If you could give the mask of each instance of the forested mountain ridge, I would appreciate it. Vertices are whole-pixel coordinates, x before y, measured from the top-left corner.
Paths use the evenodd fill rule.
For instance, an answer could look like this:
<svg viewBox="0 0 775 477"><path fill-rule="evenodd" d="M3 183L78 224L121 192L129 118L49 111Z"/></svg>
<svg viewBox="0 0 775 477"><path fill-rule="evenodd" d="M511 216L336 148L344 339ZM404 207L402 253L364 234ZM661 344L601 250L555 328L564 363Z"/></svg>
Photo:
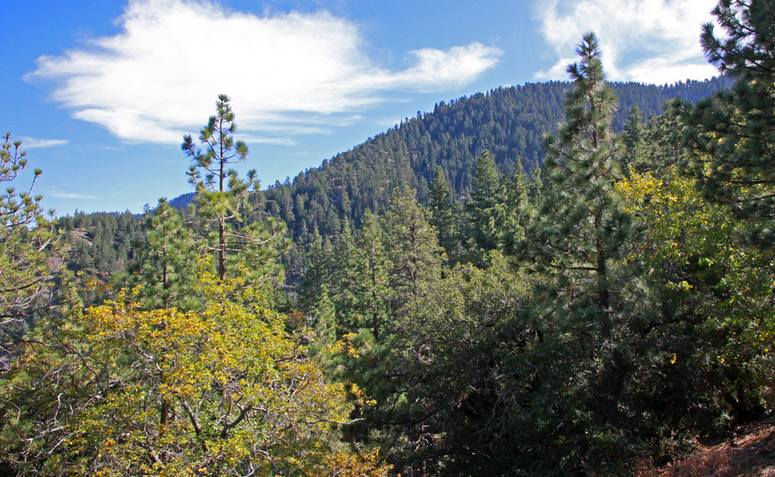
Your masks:
<svg viewBox="0 0 775 477"><path fill-rule="evenodd" d="M570 85L563 80L504 87L437 104L432 111L418 114L315 167L300 173L290 182L270 185L256 202L267 213L285 221L298 249L291 256L288 270L291 276L301 273L293 264L316 232L323 236L335 236L341 231L343 218L359 226L366 210L381 214L387 210L390 194L395 187L405 185L414 188L421 203L426 204L435 167L440 166L449 180L452 192L458 198L466 198L470 192L476 161L484 150L489 150L501 172L507 177L512 177L516 157L520 158L527 171L543 160L545 135L554 132L564 117L564 99ZM83 239L76 241L71 259L73 268L105 274L123 270L131 255L131 241L142 237L142 224L129 213L79 213L59 220L60 226L77 234ZM665 102L676 97L693 103L730 87L733 82L730 78L718 77L705 81L690 81L660 86L629 82L613 82L612 87L620 102L613 120L614 129L620 131L632 106L637 106L645 119L662 113ZM169 204L178 209L187 208L195 196L193 192L170 199ZM257 209L254 214L260 215L265 212Z"/></svg>
<svg viewBox="0 0 775 477"><path fill-rule="evenodd" d="M396 186L407 185L416 189L421 203L427 203L429 187L436 166L442 167L456 196L465 197L470 191L476 159L485 150L489 150L500 170L508 176L512 176L516 157L527 171L542 161L544 152L544 136L555 131L564 114L564 98L571 83L554 81L499 88L450 101L438 103L431 112L421 113L345 152L323 161L322 165L300 173L289 184L276 183L266 190L268 212L284 219L296 240L306 242L315 229L322 235L334 235L340 230L342 218L359 224L366 209L379 213L386 211L391 190ZM636 83L612 83L613 90L619 99L619 106L613 121L614 130L620 131L632 106L638 106L645 118L660 114L666 101L676 98L696 102L731 86L732 80L723 76L704 81L690 81L661 86ZM178 200L179 205L186 205L186 200Z"/></svg>

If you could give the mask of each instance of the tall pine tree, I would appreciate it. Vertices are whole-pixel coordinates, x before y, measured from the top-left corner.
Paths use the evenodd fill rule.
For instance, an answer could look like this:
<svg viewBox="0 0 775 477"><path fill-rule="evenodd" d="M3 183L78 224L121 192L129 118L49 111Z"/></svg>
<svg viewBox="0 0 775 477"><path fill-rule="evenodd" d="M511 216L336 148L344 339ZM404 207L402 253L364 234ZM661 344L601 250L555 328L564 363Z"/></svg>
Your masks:
<svg viewBox="0 0 775 477"><path fill-rule="evenodd" d="M532 227L531 245L536 262L540 268L555 276L570 295L575 295L574 288L579 287L594 295L587 312L597 320L604 341L611 336L611 301L610 264L618 255L628 232L629 220L618 206L614 186L620 175L620 164L623 148L611 127L617 99L605 81L597 38L592 33L585 35L577 50L580 61L569 66L567 70L574 84L566 99L566 122L560 129L557 136L548 138L547 174L541 210Z"/></svg>
<svg viewBox="0 0 775 477"><path fill-rule="evenodd" d="M504 217L501 221L500 242L507 252L514 253L525 239L525 229L534 216L533 200L530 196L533 185L525 172L521 161L517 159L514 177L512 183L507 186L505 192L506 204Z"/></svg>
<svg viewBox="0 0 775 477"><path fill-rule="evenodd" d="M389 290L388 277L388 269L389 265L385 251L385 243L379 217L367 210L364 216L361 229L356 239L356 265L359 277L359 284L358 288L360 296L359 302L364 326L370 329L375 338L379 339L387 325L389 312L388 305Z"/></svg>
<svg viewBox="0 0 775 477"><path fill-rule="evenodd" d="M196 190L196 201L197 217L203 219L210 243L210 249L215 252L217 275L222 282L229 273L233 276L249 276L248 282L255 286L275 285L283 279L283 271L277 258L288 249L287 231L284 224L273 218L247 223L246 218L250 213L249 206L257 203L252 197L260 193L260 185L255 170L249 171L245 179L241 179L231 165L246 160L248 149L245 143L234 138L237 128L228 96L220 95L216 103L216 114L210 117L206 126L201 129L198 146L190 135L185 136L181 147L187 157L193 162L188 171L189 180Z"/></svg>

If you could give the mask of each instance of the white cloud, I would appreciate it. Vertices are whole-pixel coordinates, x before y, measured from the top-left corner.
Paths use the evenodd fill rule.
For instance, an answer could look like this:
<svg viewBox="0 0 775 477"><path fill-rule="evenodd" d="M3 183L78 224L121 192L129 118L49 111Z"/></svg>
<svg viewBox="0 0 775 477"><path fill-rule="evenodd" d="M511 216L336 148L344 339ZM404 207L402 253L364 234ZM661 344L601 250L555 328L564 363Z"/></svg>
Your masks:
<svg viewBox="0 0 775 477"><path fill-rule="evenodd" d="M22 143L23 148L27 149L42 148L46 148L59 146L68 144L69 140L62 139L34 138L36 137L20 137L19 139Z"/></svg>
<svg viewBox="0 0 775 477"><path fill-rule="evenodd" d="M92 200L98 198L94 196L79 193L56 190L48 192L47 196L48 195L54 198L69 200Z"/></svg>
<svg viewBox="0 0 775 477"><path fill-rule="evenodd" d="M381 91L429 91L465 85L496 64L502 52L496 48L476 43L442 50L425 48L410 52L406 69L388 70L372 62L364 51L364 42L356 24L325 12L280 14L263 16L228 10L217 4L202 0L131 0L118 21L119 34L93 39L84 47L69 50L60 55L39 57L31 78L55 79L54 99L74 111L74 117L101 125L123 140L177 144L182 134L196 132L211 114L217 94L230 94L241 130L266 139L268 131L283 135L317 132L321 124L329 127L357 111L379 102Z"/></svg>
<svg viewBox="0 0 775 477"><path fill-rule="evenodd" d="M254 135L250 134L240 134L238 138L248 144L267 144L274 145L291 146L296 145L296 141L291 138L287 137L259 136Z"/></svg>
<svg viewBox="0 0 775 477"><path fill-rule="evenodd" d="M661 84L690 79L706 79L718 74L717 70L705 61L699 41L701 25L713 19L710 12L716 4L716 0L579 0L571 3L559 0L537 2L538 13L541 23L541 31L548 44L553 48L558 59L554 65L535 74L537 79L566 79L565 67L577 59L573 56L574 48L585 32L592 31L598 35L603 51L604 66L610 79Z"/></svg>

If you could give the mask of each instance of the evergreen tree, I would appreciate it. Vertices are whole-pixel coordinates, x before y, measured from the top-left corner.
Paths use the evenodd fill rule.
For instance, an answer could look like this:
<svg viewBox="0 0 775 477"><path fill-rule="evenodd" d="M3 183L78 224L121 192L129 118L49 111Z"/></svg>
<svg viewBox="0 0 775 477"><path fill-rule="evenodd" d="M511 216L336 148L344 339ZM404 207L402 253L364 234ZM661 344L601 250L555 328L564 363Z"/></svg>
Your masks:
<svg viewBox="0 0 775 477"><path fill-rule="evenodd" d="M283 279L283 271L277 258L288 249L285 225L272 218L260 222L246 223L245 217L250 199L259 193L260 186L255 170L249 171L245 180L240 179L234 169L228 169L230 165L245 160L249 151L243 142L233 139L236 132L235 116L231 108L229 97L220 94L216 103L216 114L210 117L207 124L200 132L199 139L200 145L196 145L190 134L185 136L181 147L187 157L194 161L188 172L190 182L196 189L196 204L197 216L205 220L206 229L210 231L213 223L215 227L210 241L212 250L216 252L216 268L219 279L224 280L228 274L250 274L254 286L264 286L276 284Z"/></svg>
<svg viewBox="0 0 775 477"><path fill-rule="evenodd" d="M393 310L401 310L406 304L416 303L428 290L426 284L440 278L443 253L437 242L436 230L428 222L425 211L417 202L414 190L406 188L394 190L391 202L391 206L384 218L384 226L386 250L389 263L389 278L392 306Z"/></svg>
<svg viewBox="0 0 775 477"><path fill-rule="evenodd" d="M324 238L315 230L312 235L312 239L304 255L304 262L303 281L301 285L300 298L300 305L303 310L312 310L319 299L319 293L323 286L331 282L331 278L332 266L331 261L332 257L331 244L328 238Z"/></svg>
<svg viewBox="0 0 775 477"><path fill-rule="evenodd" d="M174 307L185 310L195 306L197 299L193 292L193 287L196 270L196 261L202 245L196 241L192 232L184 223L181 214L165 200L161 199L156 210L147 214L146 223L146 235L144 243L139 247L137 260L130 268L130 286L137 287L139 300L149 309Z"/></svg>
<svg viewBox="0 0 775 477"><path fill-rule="evenodd" d="M504 217L501 221L500 236L500 242L506 251L513 253L521 247L521 243L525 240L525 229L534 217L533 200L530 196L532 184L518 159L513 181L505 188L506 204Z"/></svg>
<svg viewBox="0 0 775 477"><path fill-rule="evenodd" d="M625 161L625 165L637 162L638 149L643 133L643 119L641 109L635 104L630 110L626 120L623 132L624 145L625 145L627 151Z"/></svg>
<svg viewBox="0 0 775 477"><path fill-rule="evenodd" d="M317 303L314 311L316 336L317 338L316 347L321 350L335 343L337 338L337 322L335 306L328 293L328 286L324 284L320 290L320 297Z"/></svg>
<svg viewBox="0 0 775 477"><path fill-rule="evenodd" d="M357 330L363 317L360 312L361 297L358 291L364 281L356 265L356 252L355 241L349 221L345 220L333 246L332 265L332 273L330 285L330 289L337 305L337 313L340 324L345 330Z"/></svg>
<svg viewBox="0 0 775 477"><path fill-rule="evenodd" d="M363 320L363 325L369 328L376 339L380 338L387 325L389 310L387 300L390 294L388 279L388 272L389 264L385 252L385 245L379 217L367 210L364 216L362 227L356 239L356 265L359 277L358 281L360 297L359 301Z"/></svg>
<svg viewBox="0 0 775 477"><path fill-rule="evenodd" d="M592 33L585 35L577 50L581 61L568 66L568 71L574 83L566 101L567 121L556 136L548 139L547 180L543 195L543 204L533 230L532 244L537 262L543 269L562 278L561 283L580 285L595 296L594 312L604 339L609 339L611 331L610 310L611 286L609 272L610 262L617 257L628 229L628 219L619 209L613 185L619 177L622 148L611 128L612 115L616 108L616 99L611 89L605 82L597 39Z"/></svg>
<svg viewBox="0 0 775 477"><path fill-rule="evenodd" d="M434 177L430 187L429 205L430 215L430 223L436 228L438 235L438 242L443 247L450 258L457 256L459 253L459 215L446 174L443 168L437 166L435 170Z"/></svg>
<svg viewBox="0 0 775 477"><path fill-rule="evenodd" d="M626 314L630 308L621 292L632 279L623 263L626 240L630 234L630 219L622 209L615 186L620 176L619 167L625 150L611 128L617 99L605 81L597 39L592 33L584 36L577 50L580 61L567 67L574 84L566 99L566 123L561 126L558 135L547 140L546 173L540 209L529 226L524 246L532 260L534 271L546 276L546 281L536 281L537 301L534 312L544 331L541 353L550 358L538 373L541 377L535 399L543 404L532 411L536 440L560 426L567 439L545 452L564 458L563 473L577 473L584 462L595 462L594 467L608 465L608 453L622 453L627 450L614 444L623 441L618 424L623 417L619 403L630 367L628 350L622 339L622 326L631 318Z"/></svg>
<svg viewBox="0 0 775 477"><path fill-rule="evenodd" d="M405 401L406 374L401 356L420 347L413 332L413 321L419 316L418 311L425 308L434 295L437 285L442 278L442 265L445 259L443 250L438 244L436 230L428 222L427 211L418 204L414 189L393 190L390 208L383 218L381 228L373 215L368 221L359 239L360 246L370 246L371 250L360 257L368 260L359 262L368 265L364 270L370 275L362 278L370 285L361 296L370 303L363 309L373 322L371 327L361 329L348 337L348 347L342 358L345 379L356 383L374 403L359 407L357 417L364 417L365 423L350 430L356 438L381 443L386 452L393 450L392 439L401 439L405 421L411 413L411 406Z"/></svg>
<svg viewBox="0 0 775 477"><path fill-rule="evenodd" d="M541 196L543 192L543 175L542 168L536 167L529 173L530 181L530 189L529 187L530 194L534 199L536 203Z"/></svg>
<svg viewBox="0 0 775 477"><path fill-rule="evenodd" d="M228 188L233 188L235 192L242 192L246 188L245 184L239 182L234 171L229 170L229 165L246 159L248 152L247 145L241 141L235 141L236 125L228 96L219 95L216 105L216 115L210 117L206 126L201 129L199 139L202 147L196 145L190 135L185 135L181 148L193 162L188 173L190 182L196 189L198 198L204 201L217 221L217 231L218 235L217 250L218 257L217 268L219 277L223 280L226 273L226 257L228 252L226 234L227 227L226 222L234 217L237 212L232 194L227 194ZM205 173L203 178L201 170Z"/></svg>
<svg viewBox="0 0 775 477"><path fill-rule="evenodd" d="M674 166L687 165L689 158L689 152L686 146L686 134L687 130L685 118L687 104L676 101L672 101L667 105L665 113L651 118L642 130L642 139L633 166L639 172L652 172L660 175L665 173Z"/></svg>
<svg viewBox="0 0 775 477"><path fill-rule="evenodd" d="M468 225L471 229L468 236L473 239L474 253L477 257L481 252L495 249L499 244L500 219L504 216L503 192L500 175L489 151L485 151L477 162L473 180L471 196L466 205L468 213Z"/></svg>
<svg viewBox="0 0 775 477"><path fill-rule="evenodd" d="M42 196L31 194L37 178L41 175L40 169L34 169L30 183L17 189L18 179L28 166L27 158L20 141L13 140L10 133L6 133L0 143L0 182L5 188L0 193L0 357L3 366L8 338L17 337L27 320L31 319L36 310L42 309L48 306L55 269L52 265L57 259L55 247L58 239L51 222L44 214L41 205Z"/></svg>
<svg viewBox="0 0 775 477"><path fill-rule="evenodd" d="M701 39L702 46L709 61L737 80L732 90L700 103L687 115L688 137L694 150L693 171L708 198L730 205L752 227L751 238L769 249L775 241L775 143L775 60L775 3L771 0L721 0L713 12L724 31L724 38L717 38L712 24L706 24Z"/></svg>

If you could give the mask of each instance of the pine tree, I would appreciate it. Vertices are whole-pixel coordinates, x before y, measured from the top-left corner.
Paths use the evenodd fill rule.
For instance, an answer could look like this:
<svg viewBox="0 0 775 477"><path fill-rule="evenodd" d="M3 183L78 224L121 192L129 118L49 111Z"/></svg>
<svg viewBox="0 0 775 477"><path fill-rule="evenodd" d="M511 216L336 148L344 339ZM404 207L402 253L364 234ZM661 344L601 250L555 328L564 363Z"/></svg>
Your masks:
<svg viewBox="0 0 775 477"><path fill-rule="evenodd" d="M611 89L605 82L597 39L592 33L585 35L577 51L581 60L567 68L574 85L567 97L566 110L567 122L561 127L557 137L550 137L547 142L548 152L546 167L548 175L543 194L543 205L532 228L531 244L537 262L542 269L561 278L561 283L575 284L594 294L594 315L598 318L603 340L609 339L611 332L611 288L609 270L611 260L617 257L628 231L628 219L619 209L613 185L620 176L620 163L623 149L611 128L612 115L616 107L616 99Z"/></svg>
<svg viewBox="0 0 775 477"><path fill-rule="evenodd" d="M201 243L197 242L191 230L186 226L180 213L165 200L161 199L156 210L148 213L146 220L146 238L137 251L138 257L130 267L130 286L137 288L140 302L148 309L177 307L184 310L193 308L197 301L193 288L196 271L196 261L200 253Z"/></svg>
<svg viewBox="0 0 775 477"><path fill-rule="evenodd" d="M577 50L580 61L567 67L573 84L566 98L566 121L556 135L547 139L547 156L540 208L527 228L522 248L535 280L536 301L532 312L540 334L540 353L548 358L537 373L534 402L542 403L533 411L534 439L546 439L561 426L566 439L551 451L568 460L563 465L564 473L579 473L583 462L595 462L594 467L608 465L606 456L629 450L612 444L621 442L620 425L626 414L619 405L631 367L626 325L633 317L627 313L633 308L623 292L633 279L624 259L627 241L631 233L630 218L622 208L616 186L620 178L620 165L626 150L612 130L612 118L617 105L615 96L605 80L597 38L591 33L584 36Z"/></svg>
<svg viewBox="0 0 775 477"><path fill-rule="evenodd" d="M216 268L219 279L224 280L229 272L234 275L249 274L254 285L259 286L273 285L283 279L283 271L277 258L288 249L287 232L284 224L274 218L248 223L244 218L250 213L248 207L260 193L260 185L255 170L250 170L244 180L229 166L245 160L249 151L244 142L233 139L237 129L229 98L225 95L220 95L216 103L216 114L210 117L207 124L200 132L198 146L190 135L185 136L181 147L185 154L193 163L188 171L189 181L196 189L196 201L197 217L203 219L209 232L213 224L215 229L210 240L212 250L216 252Z"/></svg>
<svg viewBox="0 0 775 477"><path fill-rule="evenodd" d="M638 172L652 172L660 176L665 174L674 166L682 166L688 164L689 155L686 138L687 128L684 118L687 111L688 105L679 101L672 101L666 104L666 110L662 115L651 118L641 132L641 143L633 165Z"/></svg>
<svg viewBox="0 0 775 477"><path fill-rule="evenodd" d="M223 280L226 273L227 240L226 238L227 220L232 219L237 212L234 202L228 193L228 188L242 191L246 186L238 181L235 173L229 169L229 165L246 159L248 152L245 142L233 140L236 129L235 117L230 105L230 99L225 95L219 95L216 105L216 115L210 117L206 126L201 129L199 137L201 148L196 145L190 135L185 135L181 148L194 163L190 168L188 173L191 184L196 188L198 197L202 198L211 209L217 223L218 240L217 245L218 262L217 267L219 277ZM199 170L206 172L203 179Z"/></svg>
<svg viewBox="0 0 775 477"><path fill-rule="evenodd" d="M55 268L51 266L56 260L49 259L56 254L57 235L50 220L44 215L41 204L42 196L31 194L36 181L41 174L40 169L35 169L30 182L17 189L18 180L28 166L26 154L20 141L13 140L7 132L0 143L0 184L4 184L4 190L0 191L0 353L5 355L6 338L20 332L25 320L30 319L35 311L42 309L48 305Z"/></svg>
<svg viewBox="0 0 775 477"><path fill-rule="evenodd" d="M337 313L340 324L344 329L351 330L359 328L362 317L360 313L360 295L357 290L362 284L362 278L359 274L356 265L356 252L355 241L349 221L345 220L333 246L332 265L332 273L330 285L330 291L337 305Z"/></svg>
<svg viewBox="0 0 775 477"><path fill-rule="evenodd" d="M368 327L375 338L379 339L386 327L387 323L389 310L387 301L390 294L388 279L388 270L389 264L385 252L383 233L378 216L367 210L364 216L362 226L356 239L356 265L358 272L358 288L360 297L359 301L362 315L364 319L364 326Z"/></svg>
<svg viewBox="0 0 775 477"><path fill-rule="evenodd" d="M446 250L447 254L451 259L459 254L459 215L446 174L443 168L437 166L434 173L434 177L430 187L429 207L430 213L430 222L437 230L439 244Z"/></svg>
<svg viewBox="0 0 775 477"><path fill-rule="evenodd" d="M532 185L524 170L521 161L517 160L513 182L505 190L506 201L505 214L501 220L500 235L499 241L507 252L513 253L521 247L521 243L525 240L525 228L532 219L534 214L533 205L530 195Z"/></svg>
<svg viewBox="0 0 775 477"><path fill-rule="evenodd" d="M625 166L628 164L633 164L637 162L638 149L643 133L643 117L640 108L635 104L630 110L626 120L623 132L624 143L626 150Z"/></svg>
<svg viewBox="0 0 775 477"><path fill-rule="evenodd" d="M471 196L466 205L470 230L469 235L474 241L474 253L477 257L484 251L492 250L498 247L499 241L500 220L504 215L503 192L500 175L489 151L485 151L477 162L473 180Z"/></svg>
<svg viewBox="0 0 775 477"><path fill-rule="evenodd" d="M304 256L303 280L300 293L300 305L303 310L312 310L319 299L319 294L323 285L331 283L332 265L332 247L328 238L324 238L315 230Z"/></svg>
<svg viewBox="0 0 775 477"><path fill-rule="evenodd" d="M700 41L709 61L718 66L721 72L730 75L737 80L734 90L720 93L715 98L701 102L687 115L688 137L694 152L692 168L709 199L730 205L752 227L751 238L764 247L771 248L775 240L775 135L775 8L773 0L721 0L713 12L725 33L723 39L716 37L713 24L706 24Z"/></svg>
<svg viewBox="0 0 775 477"><path fill-rule="evenodd" d="M530 194L534 199L535 202L538 202L543 192L543 173L541 167L536 167L531 170L529 175L530 181L530 189L529 187Z"/></svg>
<svg viewBox="0 0 775 477"><path fill-rule="evenodd" d="M392 195L390 208L384 217L384 227L386 251L389 262L389 278L392 306L393 310L399 310L409 303L417 302L427 290L425 285L441 277L441 266L443 259L443 250L437 245L436 231L428 222L425 211L417 202L414 189L396 189Z"/></svg>
<svg viewBox="0 0 775 477"><path fill-rule="evenodd" d="M337 319L335 306L329 295L328 286L324 284L320 290L320 295L314 311L315 327L317 338L316 347L321 350L335 343L337 338Z"/></svg>

